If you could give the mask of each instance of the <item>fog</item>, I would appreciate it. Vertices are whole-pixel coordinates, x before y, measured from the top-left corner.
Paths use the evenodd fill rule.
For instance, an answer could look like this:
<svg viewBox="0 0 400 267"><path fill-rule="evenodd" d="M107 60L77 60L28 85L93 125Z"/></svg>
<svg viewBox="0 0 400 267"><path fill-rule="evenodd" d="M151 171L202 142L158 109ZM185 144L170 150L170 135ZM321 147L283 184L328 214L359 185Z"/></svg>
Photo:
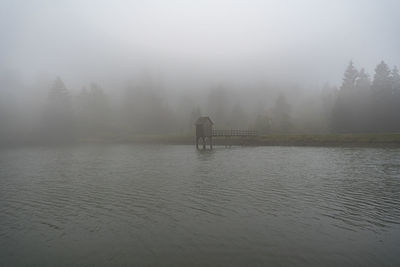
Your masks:
<svg viewBox="0 0 400 267"><path fill-rule="evenodd" d="M312 133L399 132L400 80L396 65L400 63L400 38L398 34L400 2L396 1L344 1L291 0L251 1L205 1L80 1L1 1L0 7L0 136L2 143L59 140L104 139L121 140L133 135L154 134L192 134L194 120L200 115L209 116L214 120L216 128L255 129L261 134L276 133Z"/></svg>

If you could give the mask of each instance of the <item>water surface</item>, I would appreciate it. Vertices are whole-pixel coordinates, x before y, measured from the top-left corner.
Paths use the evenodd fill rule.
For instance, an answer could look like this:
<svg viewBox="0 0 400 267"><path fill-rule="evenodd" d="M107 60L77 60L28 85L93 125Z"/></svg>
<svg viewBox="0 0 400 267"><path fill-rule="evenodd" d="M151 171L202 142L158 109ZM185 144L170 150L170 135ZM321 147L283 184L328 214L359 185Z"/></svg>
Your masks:
<svg viewBox="0 0 400 267"><path fill-rule="evenodd" d="M86 146L17 148L0 150L0 266L267 266L400 266L400 149L358 148L256 147L217 148L212 151L199 152L192 146L123 145L86 145Z"/></svg>

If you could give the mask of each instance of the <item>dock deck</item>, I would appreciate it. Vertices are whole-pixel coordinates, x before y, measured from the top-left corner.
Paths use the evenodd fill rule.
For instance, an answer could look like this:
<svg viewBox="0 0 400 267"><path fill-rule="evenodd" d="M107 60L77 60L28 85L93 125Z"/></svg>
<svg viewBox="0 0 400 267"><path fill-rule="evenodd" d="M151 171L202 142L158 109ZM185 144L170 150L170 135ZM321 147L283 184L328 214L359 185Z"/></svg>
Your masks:
<svg viewBox="0 0 400 267"><path fill-rule="evenodd" d="M232 129L230 130L212 130L212 137L244 137L253 136L257 136L257 132L253 130L236 130Z"/></svg>

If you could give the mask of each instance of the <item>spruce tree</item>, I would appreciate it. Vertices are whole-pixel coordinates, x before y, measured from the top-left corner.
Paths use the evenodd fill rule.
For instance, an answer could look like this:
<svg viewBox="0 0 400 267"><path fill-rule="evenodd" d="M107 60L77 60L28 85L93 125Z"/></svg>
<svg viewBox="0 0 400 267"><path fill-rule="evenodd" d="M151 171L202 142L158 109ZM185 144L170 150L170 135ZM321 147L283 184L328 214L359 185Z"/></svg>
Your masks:
<svg viewBox="0 0 400 267"><path fill-rule="evenodd" d="M374 95L373 100L373 114L372 112L374 130L382 132L388 132L393 130L393 122L395 114L395 102L393 98L393 88L392 84L391 71L388 65L383 61L375 67L375 73L373 82L372 87Z"/></svg>
<svg viewBox="0 0 400 267"><path fill-rule="evenodd" d="M396 131L400 131L400 115L399 117L400 111L400 76L398 68L395 66L391 72L391 77L393 96L393 107L392 112L393 110L392 118L392 122L394 125L394 130Z"/></svg>
<svg viewBox="0 0 400 267"><path fill-rule="evenodd" d="M354 130L354 118L353 120L354 114L353 100L355 99L356 89L356 83L359 73L355 68L352 61L350 61L349 64L344 73L343 81L334 106L332 116L332 124L334 131L341 132L350 132Z"/></svg>
<svg viewBox="0 0 400 267"><path fill-rule="evenodd" d="M393 70L391 71L391 75L392 89L394 93L399 94L400 92L400 76L399 71L397 67L398 66L394 66Z"/></svg>
<svg viewBox="0 0 400 267"><path fill-rule="evenodd" d="M358 77L355 82L355 86L358 90L359 91L364 92L370 89L371 83L371 81L369 76L365 71L363 67L358 74Z"/></svg>
<svg viewBox="0 0 400 267"><path fill-rule="evenodd" d="M358 76L358 72L355 68L352 61L350 61L348 66L344 74L342 85L340 89L345 91L354 89L356 80Z"/></svg>
<svg viewBox="0 0 400 267"><path fill-rule="evenodd" d="M391 71L388 65L383 61L380 62L375 69L375 73L372 85L374 92L380 95L389 95L392 93L391 72Z"/></svg>

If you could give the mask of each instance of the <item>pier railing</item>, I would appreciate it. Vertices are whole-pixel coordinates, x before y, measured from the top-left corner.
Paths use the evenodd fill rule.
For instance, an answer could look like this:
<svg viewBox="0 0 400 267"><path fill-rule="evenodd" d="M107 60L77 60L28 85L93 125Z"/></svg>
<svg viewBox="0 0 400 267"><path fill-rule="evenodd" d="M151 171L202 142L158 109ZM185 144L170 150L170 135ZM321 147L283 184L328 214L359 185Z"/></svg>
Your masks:
<svg viewBox="0 0 400 267"><path fill-rule="evenodd" d="M229 130L213 130L212 132L212 136L215 137L236 137L234 136L242 137L253 136L257 136L257 132L254 130L237 130L231 129Z"/></svg>

